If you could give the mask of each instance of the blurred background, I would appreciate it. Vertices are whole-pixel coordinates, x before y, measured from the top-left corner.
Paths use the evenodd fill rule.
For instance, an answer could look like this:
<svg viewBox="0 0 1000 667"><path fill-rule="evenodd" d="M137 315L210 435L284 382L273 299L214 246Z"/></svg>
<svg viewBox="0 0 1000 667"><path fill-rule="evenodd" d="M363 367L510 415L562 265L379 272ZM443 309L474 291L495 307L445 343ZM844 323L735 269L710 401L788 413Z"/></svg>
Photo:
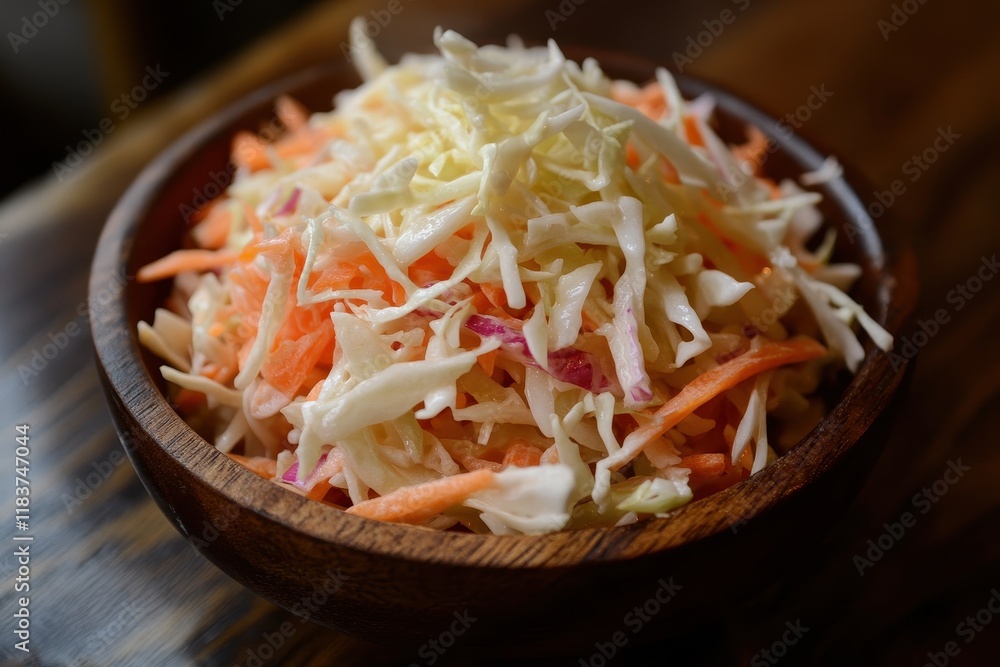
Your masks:
<svg viewBox="0 0 1000 667"><path fill-rule="evenodd" d="M100 127L101 119L110 118L118 124L125 111L134 109L120 98L142 82L148 64L170 73L138 106L159 98L239 51L268 31L297 14L317 0L284 0L280 2L191 0L130 2L126 0L5 0L0 5L0 27L6 35L0 53L0 84L6 103L2 105L2 127L18 129L8 134L16 160L5 160L0 167L0 196L43 173L55 173L52 163L64 160L86 137L82 132Z"/></svg>
<svg viewBox="0 0 1000 667"><path fill-rule="evenodd" d="M664 3L661 8L630 0L517 0L468 2L451 0L397 0L406 20L379 23L378 16L385 16L389 1L249 0L5 0L0 5L0 23L5 39L0 51L0 89L6 102L0 106L0 127L7 128L8 148L16 158L0 161L0 196L39 176L66 174L59 166L100 135L107 136L146 113L154 102L227 63L257 40L297 21L314 23L295 57L277 65L293 66L301 61L337 58L344 30L343 20L329 20L353 12L370 19L379 46L389 53L430 48L430 33L436 23L457 28L478 39L500 40L512 31L539 42L552 37L563 43L629 50L695 72L710 72L760 102L779 105L769 88L755 94L755 86L783 84L791 100L815 81L794 81L808 64L824 58L834 41L882 42L877 19L891 15L891 3L831 3L817 4L784 0L710 0ZM878 81L880 109L851 109L852 121L880 120L905 110L909 87L919 84L920 72L900 67L896 78ZM912 21L923 25L896 39L918 46L912 37L932 24L944 9L931 5ZM783 63L782 69L746 71L741 65L766 52ZM839 84L865 87L863 52L841 48L835 52L859 58L854 66L861 79ZM774 25L765 42L741 40L761 20ZM737 48L746 52L733 69L720 71L712 64ZM952 50L986 47L963 41L935 51L946 61L956 57ZM169 74L131 97L136 87L142 87L148 66ZM894 60L905 58L906 48L879 55ZM100 129L105 118L114 126L110 133ZM825 29L839 23L845 30Z"/></svg>
<svg viewBox="0 0 1000 667"><path fill-rule="evenodd" d="M343 58L348 21L361 15L389 60L408 50L429 50L434 25L450 26L479 41L499 41L512 32L534 41L626 51L710 79L779 117L868 179L860 198L885 208L876 223L901 229L916 251L922 285L917 320L944 309L950 318L923 347L898 427L865 486L810 563L787 563L789 576L733 615L726 628L708 628L688 654L673 646L638 649L621 664L716 664L776 664L762 655L796 618L813 629L782 664L989 665L1000 655L1000 620L984 610L1000 584L1000 345L1000 280L979 281L975 294L956 308L953 293L984 274L985 261L1000 250L1000 225L994 200L1000 180L1000 3L972 0L712 0L656 3L637 0L115 0L3 0L0 4L0 118L7 158L0 161L0 362L0 422L33 422L39 541L39 606L34 608L40 665L248 665L247 656L291 616L230 581L186 543L157 510L126 463L70 513L59 498L119 449L98 390L83 307L91 252L110 209L141 168L181 133L238 97L307 65ZM267 665L398 665L413 659L308 625ZM859 575L856 559L957 459L972 469L873 567ZM22 381L16 370L55 335L73 325L79 332L37 378ZM454 651L439 666L500 664L483 653ZM958 624L978 614L980 629L967 641ZM2 603L9 604L11 560L4 557ZM0 642L0 664L9 664L9 639ZM142 598L142 613L126 613L129 601Z"/></svg>
<svg viewBox="0 0 1000 667"><path fill-rule="evenodd" d="M396 22L386 10L393 0L283 0L279 3L256 0L5 0L0 5L0 21L5 43L0 49L0 127L7 128L8 149L15 158L0 162L0 198L26 182L46 175L67 176L66 163L93 144L145 114L156 101L194 80L202 80L264 37L306 23L300 42L275 51L272 71L281 72L308 62L339 58L346 15L358 14L369 20L379 46L389 54L429 47L433 25L454 27L477 39L500 40L513 31L535 42L555 38L561 43L632 51L679 69L710 76L774 111L792 111L807 95L810 84L827 83L838 97L837 109L811 120L807 133L835 144L847 133L876 139L886 124L906 124L920 112L922 80L943 70L955 71L953 88L961 90L961 80L976 77L956 66L997 67L995 40L962 39L943 27L963 15L971 22L962 31L995 25L1000 12L993 4L968 0L950 3L924 1L815 3L792 0L709 0L665 3L660 7L633 0L479 0L395 0L405 19ZM995 108L955 95L944 102L960 117L995 112ZM147 77L147 67L167 74L154 82ZM971 91L977 96L994 95L988 91Z"/></svg>

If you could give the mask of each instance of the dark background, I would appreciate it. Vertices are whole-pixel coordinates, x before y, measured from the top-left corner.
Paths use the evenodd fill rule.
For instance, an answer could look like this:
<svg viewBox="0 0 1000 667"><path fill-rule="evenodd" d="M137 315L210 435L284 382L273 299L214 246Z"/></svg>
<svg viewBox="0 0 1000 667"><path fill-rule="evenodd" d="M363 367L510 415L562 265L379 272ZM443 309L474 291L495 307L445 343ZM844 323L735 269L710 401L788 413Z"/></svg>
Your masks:
<svg viewBox="0 0 1000 667"><path fill-rule="evenodd" d="M0 29L5 37L0 45L0 88L7 103L0 105L0 127L7 128L8 149L14 158L0 161L0 197L32 179L58 172L53 163L63 162L104 118L111 118L116 130L144 112L153 102L224 62L319 0L141 0L62 0L4 0L0 5ZM460 25L468 34L499 41L511 30L538 42L554 36L559 42L635 51L669 63L672 51L685 51L687 37L704 29L700 21L714 19L728 7L736 14L752 14L769 0L706 0L698 2L667 3L657 11L663 20L638 21L622 7L643 7L643 2L611 2L607 0L569 0L468 3L428 0L400 0L401 6L418 8L420 29L389 24L378 42L389 53L402 51L397 42L427 49L431 27L438 21L449 27ZM146 67L158 65L169 74L124 121L113 101L141 83ZM377 11L389 4L387 0L367 3ZM41 25L33 35L25 20ZM506 20L498 25L491 19L501 12ZM42 17L43 7L50 7L51 18ZM331 25L331 41L341 39Z"/></svg>
<svg viewBox="0 0 1000 667"><path fill-rule="evenodd" d="M497 40L514 31L528 38L634 52L667 65L728 8L736 17L694 57L687 70L715 81L780 117L798 110L816 86L834 93L796 132L832 151L871 181L859 194L868 204L884 200L898 180L904 188L877 224L901 226L916 252L922 282L918 321L944 308L949 317L921 351L897 428L859 494L809 562L788 562L778 545L773 555L790 573L744 607L731 609L732 623L706 629L687 646L661 645L632 651L621 664L762 664L760 655L798 618L812 630L778 664L925 665L952 640L962 651L948 665L994 665L1000 655L1000 616L966 643L956 626L982 609L1000 581L1000 279L990 280L959 310L948 297L1000 249L996 200L1000 177L1000 4L970 0L840 0L713 0L687 3L590 0L399 0L406 10L375 38L390 59L405 50L428 50L432 26L443 23L479 40ZM0 166L0 193L31 183L0 201L0 437L25 420L33 425L39 591L35 615L36 665L239 665L285 621L298 621L230 580L186 543L152 503L128 464L122 464L71 513L61 498L93 470L121 454L97 382L83 304L92 249L110 209L142 167L181 133L230 101L287 72L340 56L348 16L384 9L390 0L242 0L220 18L214 1L71 0L15 54L7 33L20 31L41 0L4 0L0 6L0 124L6 144ZM304 624L268 665L407 665L417 658ZM914 505L913 496L940 479L955 460L971 468L861 577L854 559ZM109 116L115 130L61 183L51 166ZM127 118L118 120L110 105L142 80L147 65L171 73ZM39 376L23 383L17 371L41 347L72 326L77 333ZM0 557L0 664L9 657L10 549ZM913 180L907 166L948 128L960 137ZM456 647L438 666L505 664L483 653ZM3 472L0 508L10 508L14 475ZM0 544L9 544L10 523L0 522Z"/></svg>
<svg viewBox="0 0 1000 667"><path fill-rule="evenodd" d="M150 102L168 93L223 60L315 1L283 0L276 2L245 0L233 6L208 0L140 0L71 0L64 6L57 0L42 0L54 16L36 21L43 26L23 44L9 35L31 35L23 23L43 11L38 0L5 0L0 5L0 25L5 39L0 47L0 87L6 100L0 112L0 127L16 130L6 132L14 159L0 161L0 196L29 180L51 171L53 162L62 160L84 139L83 130L93 130L105 116L118 121L118 114L110 108L114 100L141 82L146 66L160 64L169 75L146 99Z"/></svg>

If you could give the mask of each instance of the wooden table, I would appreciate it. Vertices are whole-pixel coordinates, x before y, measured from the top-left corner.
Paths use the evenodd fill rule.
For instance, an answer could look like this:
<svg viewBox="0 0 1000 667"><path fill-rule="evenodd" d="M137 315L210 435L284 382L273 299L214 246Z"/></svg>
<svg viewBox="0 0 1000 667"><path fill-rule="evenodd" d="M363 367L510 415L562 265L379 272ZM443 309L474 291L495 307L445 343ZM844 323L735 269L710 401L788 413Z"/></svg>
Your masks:
<svg viewBox="0 0 1000 667"><path fill-rule="evenodd" d="M867 484L811 563L788 563L789 576L747 607L732 610L732 623L705 630L687 646L656 646L627 653L627 664L769 664L781 654L787 664L925 664L932 656L959 665L995 664L1000 651L1000 619L976 630L991 614L986 606L1000 585L1000 391L1000 283L989 261L1000 249L1000 223L992 200L1000 184L1000 41L995 39L998 11L993 3L906 0L894 16L891 2L798 3L787 0L700 3L693 7L622 11L623 3L433 2L404 0L405 19L393 20L378 38L390 53L426 46L432 25L443 21L477 38L496 38L513 30L530 37L631 50L711 78L782 116L798 114L801 129L869 176L876 191L864 195L909 227L921 264L923 337L913 333L909 340L923 344L904 414ZM14 520L3 525L1 655L15 665L370 665L427 664L420 656L368 644L300 621L230 581L169 526L135 477L112 430L93 368L84 298L89 261L105 215L134 175L162 147L212 109L285 72L338 56L348 17L386 5L357 0L322 5L195 84L132 117L62 184L50 177L5 202L0 209L0 267L2 436L13 453L16 423L31 425L31 656L13 649ZM496 664L486 655L455 646L437 665ZM796 622L809 629L794 645L763 655ZM14 503L13 464L4 475L3 505ZM830 99L805 108L817 89Z"/></svg>

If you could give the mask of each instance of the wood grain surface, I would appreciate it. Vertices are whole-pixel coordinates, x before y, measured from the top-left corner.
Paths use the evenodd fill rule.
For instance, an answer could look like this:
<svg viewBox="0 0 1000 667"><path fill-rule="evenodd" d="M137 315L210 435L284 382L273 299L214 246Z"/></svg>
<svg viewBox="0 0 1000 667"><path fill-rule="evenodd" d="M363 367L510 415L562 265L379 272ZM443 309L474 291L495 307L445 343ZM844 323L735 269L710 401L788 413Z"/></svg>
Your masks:
<svg viewBox="0 0 1000 667"><path fill-rule="evenodd" d="M818 4L788 0L715 2L651 9L627 3L485 2L475 4L413 0L379 37L390 52L426 46L426 36L437 21L457 26L476 38L497 38L513 30L531 38L630 50L668 64L729 8L732 18L685 67L729 87L779 116L799 112L801 131L865 173L880 193L896 191L891 214L906 223L920 258L923 336L909 335L921 348L903 417L860 495L823 543L821 559L789 563L778 550L772 556L788 567L788 576L744 608L729 610L731 621L702 629L688 643L619 651L619 664L770 664L763 655L797 625L801 638L767 655L786 664L926 664L932 656L956 665L994 664L1000 652L1000 622L987 606L1000 584L1000 457L997 434L1000 430L1000 283L989 260L1000 250L1000 226L992 200L1000 183L1000 43L995 38L999 9L990 3L900 2L914 12L891 31L878 21L893 21L893 3L858 0ZM13 452L14 424L31 424L32 652L28 658L13 649L14 519L1 529L0 656L11 665L425 665L430 656L369 644L311 625L255 596L219 572L169 525L138 482L114 435L94 371L85 303L87 273L96 237L113 202L154 153L211 110L277 76L338 55L348 16L386 6L381 2L339 2L322 6L176 95L137 113L66 181L44 180L0 206L0 361L0 432ZM459 639L435 665L507 664L489 654L463 648ZM13 507L13 455L0 496ZM818 108L801 110L816 89L828 91ZM907 512L915 518L898 539L890 535ZM945 150L932 150L941 135L955 138ZM735 565L719 576L754 576ZM872 192L867 200L888 202L888 195Z"/></svg>

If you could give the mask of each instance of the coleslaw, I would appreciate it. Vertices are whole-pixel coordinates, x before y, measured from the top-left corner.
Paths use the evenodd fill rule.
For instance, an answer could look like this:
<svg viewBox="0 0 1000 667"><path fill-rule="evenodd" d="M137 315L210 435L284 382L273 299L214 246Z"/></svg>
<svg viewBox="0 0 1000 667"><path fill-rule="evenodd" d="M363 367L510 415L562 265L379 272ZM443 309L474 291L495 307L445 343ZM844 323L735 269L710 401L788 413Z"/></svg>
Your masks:
<svg viewBox="0 0 1000 667"><path fill-rule="evenodd" d="M832 262L833 232L813 244L822 227L818 194L760 173L769 140L753 127L742 145L728 146L712 129L713 99L685 100L666 69L646 86L608 78L594 59L574 63L552 42L543 47L476 45L453 31L436 30L434 55L408 55L390 66L361 31L351 30L363 86L336 94L332 111L311 114L287 97L275 106L286 132L272 143L246 132L233 138L235 179L226 192L199 212L188 246L140 269L139 280L173 279L171 298L137 329L141 343L161 358L177 409L216 448L277 485L360 516L436 528L500 534L541 533L569 528L620 525L659 515L758 473L816 424L827 409L815 393L828 369L843 365L855 372L865 356L855 323L884 351L893 340L847 293L860 268Z"/></svg>

